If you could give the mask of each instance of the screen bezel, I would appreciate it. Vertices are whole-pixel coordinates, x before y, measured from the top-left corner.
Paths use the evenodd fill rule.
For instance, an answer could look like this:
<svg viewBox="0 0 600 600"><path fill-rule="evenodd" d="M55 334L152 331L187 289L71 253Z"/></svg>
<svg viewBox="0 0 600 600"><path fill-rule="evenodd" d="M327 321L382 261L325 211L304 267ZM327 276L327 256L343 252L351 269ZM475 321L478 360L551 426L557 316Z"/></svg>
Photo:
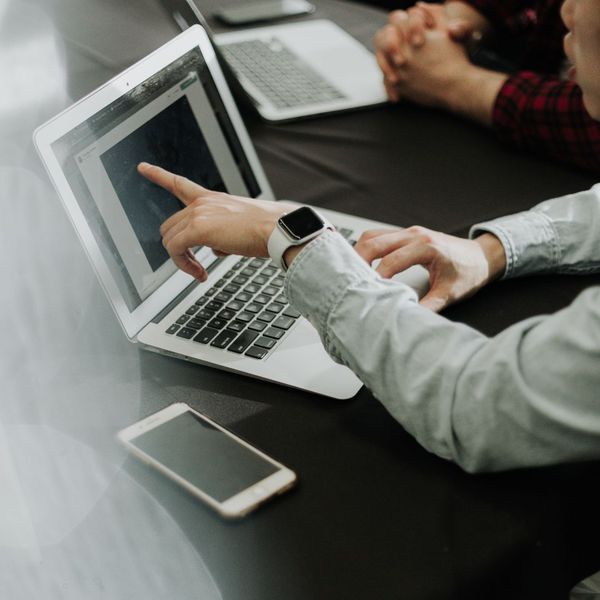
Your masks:
<svg viewBox="0 0 600 600"><path fill-rule="evenodd" d="M156 468L190 492L201 499L223 516L229 518L235 518L243 516L274 495L283 492L294 484L297 478L293 471L254 447L209 418L201 414L185 403L175 403L156 413L126 428L118 433L118 438L132 453L145 462ZM160 426L186 412L191 412L200 419L205 421L250 451L279 469L267 477L254 483L245 489L224 501L220 502L162 463L156 458L140 449L133 443L136 438Z"/></svg>
<svg viewBox="0 0 600 600"><path fill-rule="evenodd" d="M219 65L211 43L204 29L199 25L194 25L184 32L104 85L38 128L34 133L34 142L50 178L53 183L119 321L129 339L133 341L142 328L147 324L193 281L190 276L180 271L174 273L134 310L130 311L116 281L112 275L89 225L75 197L59 162L52 149L53 143L106 107L193 49L199 48L223 102L261 191L259 199L274 200L274 196ZM206 267L218 259L209 249L201 248L196 255Z"/></svg>

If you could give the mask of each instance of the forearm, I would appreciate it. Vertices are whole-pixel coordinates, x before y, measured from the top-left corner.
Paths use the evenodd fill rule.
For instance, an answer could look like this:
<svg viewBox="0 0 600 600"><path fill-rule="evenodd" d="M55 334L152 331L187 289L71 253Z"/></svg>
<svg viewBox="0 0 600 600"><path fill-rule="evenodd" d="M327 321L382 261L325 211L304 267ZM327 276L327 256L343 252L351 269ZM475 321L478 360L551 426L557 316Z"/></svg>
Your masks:
<svg viewBox="0 0 600 600"><path fill-rule="evenodd" d="M471 230L470 237L476 237L485 232L493 234L502 242L506 258L505 278L544 272L579 273L600 272L600 184L587 191L569 195L544 202L527 211L476 225Z"/></svg>
<svg viewBox="0 0 600 600"><path fill-rule="evenodd" d="M599 454L600 421L593 414L597 395L593 375L597 371L596 358L588 343L600 330L598 309L590 322L581 321L577 315L588 314L577 309L557 319L541 318L517 325L494 339L489 339L471 328L452 322L419 306L414 293L406 286L381 279L341 240L328 234L313 242L299 254L290 269L286 283L289 300L317 327L326 348L335 359L349 366L398 421L430 451L456 462L469 471L497 470L521 466L591 458ZM564 398L573 396L567 387L574 375L579 383L577 398L566 406ZM574 331L570 340L561 338L566 331ZM548 364L557 365L552 373L548 372Z"/></svg>
<svg viewBox="0 0 600 600"><path fill-rule="evenodd" d="M572 81L562 81L557 78L524 71L507 78L498 93L492 114L492 124L501 141L589 169L600 173L600 124L589 115L584 104L581 89Z"/></svg>
<svg viewBox="0 0 600 600"><path fill-rule="evenodd" d="M491 126L493 122L493 113L498 93L508 79L508 75L472 65L467 68L463 74L455 77L445 89L444 93L446 108L453 112L474 120L486 126Z"/></svg>

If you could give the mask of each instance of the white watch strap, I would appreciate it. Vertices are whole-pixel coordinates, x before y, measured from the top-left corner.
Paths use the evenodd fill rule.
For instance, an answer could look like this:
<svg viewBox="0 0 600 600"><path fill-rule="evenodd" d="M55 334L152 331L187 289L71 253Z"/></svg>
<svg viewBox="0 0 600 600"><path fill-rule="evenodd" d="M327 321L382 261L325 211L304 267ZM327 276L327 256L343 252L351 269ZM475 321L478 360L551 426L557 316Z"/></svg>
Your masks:
<svg viewBox="0 0 600 600"><path fill-rule="evenodd" d="M278 222L270 236L268 242L268 251L269 255L273 261L282 271L286 272L288 267L284 259L284 255L288 248L295 246L304 244L318 236L324 231L328 229L333 230L335 229L328 221L319 214L319 216L324 223L323 228L300 240L293 240L282 230Z"/></svg>

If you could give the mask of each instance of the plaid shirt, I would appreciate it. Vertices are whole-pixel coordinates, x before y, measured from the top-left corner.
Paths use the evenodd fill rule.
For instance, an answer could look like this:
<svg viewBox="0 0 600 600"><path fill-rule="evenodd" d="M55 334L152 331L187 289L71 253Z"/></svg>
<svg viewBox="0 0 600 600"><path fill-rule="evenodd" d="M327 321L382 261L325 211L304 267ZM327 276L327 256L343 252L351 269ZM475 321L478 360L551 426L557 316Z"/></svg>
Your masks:
<svg viewBox="0 0 600 600"><path fill-rule="evenodd" d="M561 0L464 0L488 18L496 35L495 47L500 48L521 70L511 75L500 91L493 110L493 126L502 140L600 173L600 124L592 119L584 107L581 90L575 83L561 79L557 74L564 63L563 36L567 32L560 17Z"/></svg>

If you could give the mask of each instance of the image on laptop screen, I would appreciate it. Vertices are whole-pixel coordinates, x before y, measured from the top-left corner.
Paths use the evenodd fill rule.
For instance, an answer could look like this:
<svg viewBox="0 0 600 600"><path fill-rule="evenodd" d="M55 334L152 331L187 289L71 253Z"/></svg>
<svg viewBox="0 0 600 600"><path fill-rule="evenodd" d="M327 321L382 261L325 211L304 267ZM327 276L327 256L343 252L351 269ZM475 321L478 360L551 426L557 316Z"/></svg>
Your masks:
<svg viewBox="0 0 600 600"><path fill-rule="evenodd" d="M209 71L199 50L194 49L56 141L52 146L71 188L130 311L136 308L177 270L162 245L159 228L162 222L181 208L181 203L164 190L142 178L137 172L137 164L142 161L153 163L193 180L210 189L255 197L262 193L223 105Z"/></svg>

